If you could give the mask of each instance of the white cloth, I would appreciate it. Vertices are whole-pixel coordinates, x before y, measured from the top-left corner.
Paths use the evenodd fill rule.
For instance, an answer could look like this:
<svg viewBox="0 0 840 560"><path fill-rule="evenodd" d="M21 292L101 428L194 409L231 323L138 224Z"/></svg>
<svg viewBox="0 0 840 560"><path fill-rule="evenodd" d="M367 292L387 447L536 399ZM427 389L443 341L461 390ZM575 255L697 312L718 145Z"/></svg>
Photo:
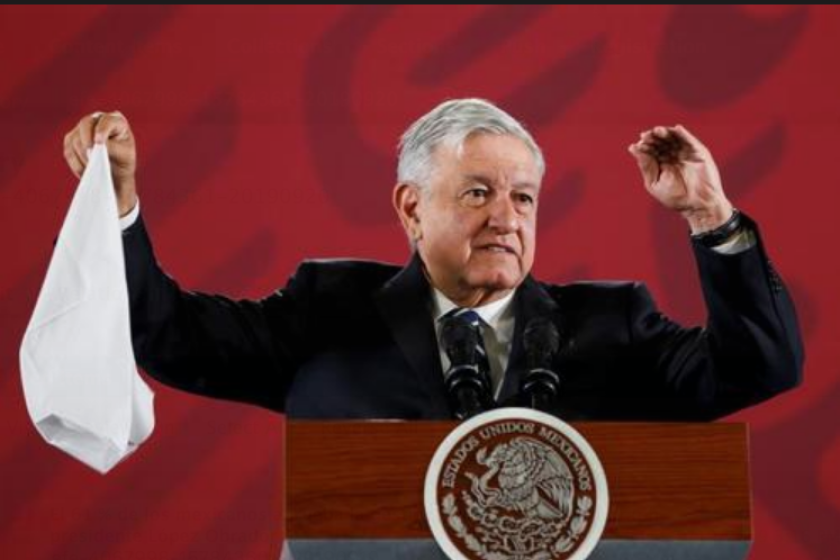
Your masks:
<svg viewBox="0 0 840 560"><path fill-rule="evenodd" d="M101 473L105 473L137 449L154 429L153 393L139 376L136 368L131 341L128 297L120 226L107 153L104 145L96 145L91 152L88 165L73 199L56 244L46 277L20 349L20 364L25 400L33 423L44 439Z"/></svg>

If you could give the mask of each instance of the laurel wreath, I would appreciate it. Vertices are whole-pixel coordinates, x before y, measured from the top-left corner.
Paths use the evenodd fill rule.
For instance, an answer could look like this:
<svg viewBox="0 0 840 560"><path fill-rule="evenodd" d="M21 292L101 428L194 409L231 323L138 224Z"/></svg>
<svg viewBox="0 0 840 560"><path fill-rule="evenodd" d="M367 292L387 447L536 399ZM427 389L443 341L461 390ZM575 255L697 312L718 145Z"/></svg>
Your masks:
<svg viewBox="0 0 840 560"><path fill-rule="evenodd" d="M593 504L593 500L588 496L582 496L576 500L576 514L569 524L568 533L558 540L553 547L556 552L568 552L580 538L588 526Z"/></svg>
<svg viewBox="0 0 840 560"><path fill-rule="evenodd" d="M459 514L454 494L450 493L445 496L442 501L442 510L446 516L448 525L465 544L467 548L485 560L510 560L511 556L502 552L488 550L485 544L480 541L476 536L470 533ZM555 553L565 553L572 549L575 544L585 532L589 524L592 513L593 499L587 496L581 496L576 501L575 515L570 522L564 535L556 541L552 548ZM531 560L550 560L551 554L544 551L533 556Z"/></svg>
<svg viewBox="0 0 840 560"><path fill-rule="evenodd" d="M509 560L509 556L499 552L492 552L472 534L467 531L467 529L458 513L454 495L450 493L443 498L442 505L443 511L447 516L447 521L449 525L464 542L469 550L473 551L485 560Z"/></svg>

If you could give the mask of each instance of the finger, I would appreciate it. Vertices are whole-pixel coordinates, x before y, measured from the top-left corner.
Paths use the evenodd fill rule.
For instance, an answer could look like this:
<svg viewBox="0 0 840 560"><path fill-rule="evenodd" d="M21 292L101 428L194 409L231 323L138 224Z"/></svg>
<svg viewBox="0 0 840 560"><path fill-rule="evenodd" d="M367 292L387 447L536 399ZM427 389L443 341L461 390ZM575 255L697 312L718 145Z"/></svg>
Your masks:
<svg viewBox="0 0 840 560"><path fill-rule="evenodd" d="M673 128L671 128L660 126L658 126L653 129L653 135L654 141L661 145L671 148L679 148L686 144L686 143Z"/></svg>
<svg viewBox="0 0 840 560"><path fill-rule="evenodd" d="M630 145L645 152L651 152L656 150L656 143L648 140L640 140Z"/></svg>
<svg viewBox="0 0 840 560"><path fill-rule="evenodd" d="M74 129L65 135L63 142L63 153L65 160L72 170L75 162L78 158L73 145L77 131L77 129Z"/></svg>
<svg viewBox="0 0 840 560"><path fill-rule="evenodd" d="M75 154L82 163L86 166L88 162L88 148L84 144L79 134L75 134L72 139L71 146Z"/></svg>
<svg viewBox="0 0 840 560"><path fill-rule="evenodd" d="M698 151L705 151L706 149L705 145L688 130L682 125L679 124L671 128L679 138Z"/></svg>
<svg viewBox="0 0 840 560"><path fill-rule="evenodd" d="M655 159L658 155L648 147L638 143L635 144L631 144L628 148L628 151L636 158L637 162L642 158Z"/></svg>
<svg viewBox="0 0 840 560"><path fill-rule="evenodd" d="M666 139L659 138L651 135L652 136L647 136L643 139L639 141L641 144L655 150L662 150L669 149L674 145L670 140Z"/></svg>
<svg viewBox="0 0 840 560"><path fill-rule="evenodd" d="M646 186L652 185L656 180L659 174L659 164L656 157L648 151L650 149L641 143L635 143L628 146L628 150L635 159L638 166L642 174Z"/></svg>
<svg viewBox="0 0 840 560"><path fill-rule="evenodd" d="M108 146L109 158L113 161L127 161L133 158L132 152L134 147L125 143L113 143Z"/></svg>
<svg viewBox="0 0 840 560"><path fill-rule="evenodd" d="M653 151L651 147L639 142L636 143L633 143L628 146L628 150L633 156L637 158L646 157L650 157L653 155Z"/></svg>
<svg viewBox="0 0 840 560"><path fill-rule="evenodd" d="M657 126L652 129L652 134L656 137L662 139L668 139L670 135L669 131L666 127L662 126Z"/></svg>
<svg viewBox="0 0 840 560"><path fill-rule="evenodd" d="M669 128L675 143L673 149L674 158L690 162L701 162L710 156L708 149L695 137L683 127L677 126Z"/></svg>
<svg viewBox="0 0 840 560"><path fill-rule="evenodd" d="M76 131L75 129L65 134L63 141L63 154L67 157L68 152L72 150L71 144L72 146L73 137Z"/></svg>
<svg viewBox="0 0 840 560"><path fill-rule="evenodd" d="M642 142L652 150L656 155L670 160L677 158L684 149L689 147L689 144L685 141L674 130L661 126L657 126L650 130L642 133L640 136Z"/></svg>
<svg viewBox="0 0 840 560"><path fill-rule="evenodd" d="M103 115L98 121L94 129L94 143L103 143L110 139L115 139L122 140L130 137L130 130L127 121L120 112L114 112Z"/></svg>
<svg viewBox="0 0 840 560"><path fill-rule="evenodd" d="M656 141L656 137L653 132L653 130L647 130L640 133L640 140L646 142L654 142Z"/></svg>
<svg viewBox="0 0 840 560"><path fill-rule="evenodd" d="M650 150L658 150L662 149L663 145L663 141L655 136L652 131L646 131L640 135L640 140L636 143Z"/></svg>
<svg viewBox="0 0 840 560"><path fill-rule="evenodd" d="M635 144L638 151L662 163L669 162L674 159L673 150L667 146L660 143L652 142L643 142L641 141Z"/></svg>
<svg viewBox="0 0 840 560"><path fill-rule="evenodd" d="M675 153L681 148L679 141L665 129L661 126L645 132L640 135L642 145L646 147L648 152L660 157L673 158Z"/></svg>
<svg viewBox="0 0 840 560"><path fill-rule="evenodd" d="M84 165L78 158L70 143L65 143L64 155L66 160L74 175L78 178L80 178L84 170Z"/></svg>
<svg viewBox="0 0 840 560"><path fill-rule="evenodd" d="M675 148L671 145L662 141L639 141L638 146L639 150L659 160L672 160L675 156Z"/></svg>
<svg viewBox="0 0 840 560"><path fill-rule="evenodd" d="M92 147L94 139L94 133L93 132L96 125L102 114L101 112L94 112L93 114L83 117L79 122L77 126L77 131L84 148L87 149Z"/></svg>

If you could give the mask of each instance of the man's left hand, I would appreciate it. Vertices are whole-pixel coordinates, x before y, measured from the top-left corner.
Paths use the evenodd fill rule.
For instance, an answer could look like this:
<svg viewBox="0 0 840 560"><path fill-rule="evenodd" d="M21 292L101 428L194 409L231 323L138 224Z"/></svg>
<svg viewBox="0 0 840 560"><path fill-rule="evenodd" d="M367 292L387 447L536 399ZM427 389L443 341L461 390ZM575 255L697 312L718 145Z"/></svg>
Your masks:
<svg viewBox="0 0 840 560"><path fill-rule="evenodd" d="M658 126L641 133L639 141L630 145L627 150L634 156L642 174L645 186L650 194L667 208L678 211L688 222L692 233L696 234L714 229L727 221L732 214L733 207L724 194L719 171L709 150L682 125L671 127Z"/></svg>

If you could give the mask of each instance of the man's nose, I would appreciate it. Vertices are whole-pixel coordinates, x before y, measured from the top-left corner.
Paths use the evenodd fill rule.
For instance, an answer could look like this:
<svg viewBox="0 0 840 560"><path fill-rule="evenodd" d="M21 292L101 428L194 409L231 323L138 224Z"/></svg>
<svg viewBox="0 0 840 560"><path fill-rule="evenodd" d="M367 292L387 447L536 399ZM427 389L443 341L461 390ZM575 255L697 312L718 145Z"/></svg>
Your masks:
<svg viewBox="0 0 840 560"><path fill-rule="evenodd" d="M517 212L513 201L506 197L500 197L494 200L489 209L490 212L488 224L490 228L500 233L509 233L517 231L520 226L520 218Z"/></svg>

